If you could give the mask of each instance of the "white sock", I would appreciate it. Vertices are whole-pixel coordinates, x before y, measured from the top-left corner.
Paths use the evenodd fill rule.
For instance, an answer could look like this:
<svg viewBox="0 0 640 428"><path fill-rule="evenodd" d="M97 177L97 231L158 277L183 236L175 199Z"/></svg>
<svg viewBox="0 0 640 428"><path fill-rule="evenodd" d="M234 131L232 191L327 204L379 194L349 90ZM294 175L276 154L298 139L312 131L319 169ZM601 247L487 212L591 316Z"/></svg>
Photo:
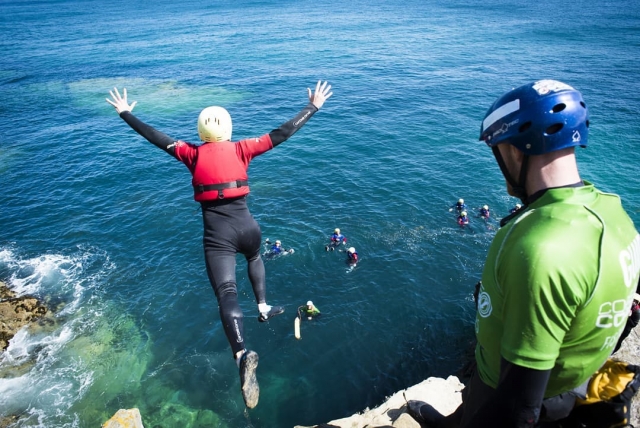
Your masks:
<svg viewBox="0 0 640 428"><path fill-rule="evenodd" d="M238 369L240 366L240 362L245 352L246 354L246 350L244 350L240 356L236 358L235 359L236 365L237 363Z"/></svg>
<svg viewBox="0 0 640 428"><path fill-rule="evenodd" d="M260 313L267 313L271 310L272 306L265 303L262 303L258 304L258 309Z"/></svg>

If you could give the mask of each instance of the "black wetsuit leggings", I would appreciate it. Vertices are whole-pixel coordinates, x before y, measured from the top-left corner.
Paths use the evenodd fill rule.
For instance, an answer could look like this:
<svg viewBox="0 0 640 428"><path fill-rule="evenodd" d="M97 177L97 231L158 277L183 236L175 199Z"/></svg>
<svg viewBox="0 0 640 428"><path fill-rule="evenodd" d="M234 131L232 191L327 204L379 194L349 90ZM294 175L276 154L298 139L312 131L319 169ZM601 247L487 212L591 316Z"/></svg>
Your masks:
<svg viewBox="0 0 640 428"><path fill-rule="evenodd" d="M468 384L462 391L462 402L455 412L451 414L438 424L438 428L456 428L468 425L468 420L484 403L496 391L483 383L475 369Z"/></svg>
<svg viewBox="0 0 640 428"><path fill-rule="evenodd" d="M219 200L200 204L202 207L204 230L203 242L207 274L218 301L220 315L226 335L234 355L245 349L243 331L243 314L238 302L236 278L236 254L240 253L244 255L248 263L248 274L257 303L266 303L265 268L260 254L261 244L261 231L259 225L249 212L245 197Z"/></svg>

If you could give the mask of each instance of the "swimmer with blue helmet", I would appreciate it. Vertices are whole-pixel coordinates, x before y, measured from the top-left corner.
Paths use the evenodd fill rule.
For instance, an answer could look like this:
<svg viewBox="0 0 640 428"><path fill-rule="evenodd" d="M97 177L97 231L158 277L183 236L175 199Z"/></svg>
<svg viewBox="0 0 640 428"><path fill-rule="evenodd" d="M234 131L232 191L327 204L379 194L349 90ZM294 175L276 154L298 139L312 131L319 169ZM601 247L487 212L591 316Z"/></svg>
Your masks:
<svg viewBox="0 0 640 428"><path fill-rule="evenodd" d="M640 246L640 235L616 195L602 192L579 175L576 148L588 146L589 112L581 93L565 83L553 80L539 80L510 90L493 103L482 120L479 139L489 146L506 182L506 193L521 200L528 211L505 217L488 250L479 289L474 328L476 343L474 371L462 394L462 404L448 416L441 415L431 404L416 400L407 401L408 413L424 427L526 427L558 425L558 420L570 414L576 425L584 426L576 410L587 406L574 406L577 396L583 395L589 382L610 356L624 328L624 321L602 323L603 313L619 302L620 318L625 317L632 305L634 289L640 275L640 263L630 262L621 270L619 257ZM615 426L613 421L597 426Z"/></svg>

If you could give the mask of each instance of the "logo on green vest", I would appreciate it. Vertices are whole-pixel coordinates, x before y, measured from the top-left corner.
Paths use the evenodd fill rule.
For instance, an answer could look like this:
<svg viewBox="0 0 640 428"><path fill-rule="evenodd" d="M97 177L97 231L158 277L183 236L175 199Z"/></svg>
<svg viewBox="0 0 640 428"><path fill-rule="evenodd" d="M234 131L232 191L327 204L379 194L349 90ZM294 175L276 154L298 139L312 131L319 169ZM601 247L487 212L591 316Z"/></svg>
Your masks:
<svg viewBox="0 0 640 428"><path fill-rule="evenodd" d="M492 308L491 299L488 293L482 291L478 297L478 312L481 317L485 318L489 316L492 312Z"/></svg>

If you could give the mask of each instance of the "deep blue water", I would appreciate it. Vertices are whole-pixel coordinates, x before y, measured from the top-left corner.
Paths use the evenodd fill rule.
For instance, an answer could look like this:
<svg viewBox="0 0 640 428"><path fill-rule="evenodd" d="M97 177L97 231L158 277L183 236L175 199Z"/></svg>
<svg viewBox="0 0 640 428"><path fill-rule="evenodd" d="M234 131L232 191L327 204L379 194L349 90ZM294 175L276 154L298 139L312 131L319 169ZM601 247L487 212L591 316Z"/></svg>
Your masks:
<svg viewBox="0 0 640 428"><path fill-rule="evenodd" d="M578 153L581 174L603 190L617 193L638 225L640 194L637 178L640 158L640 3L632 1L529 2L525 0L469 2L459 0L291 1L31 1L0 1L0 278L21 294L35 294L52 309L56 323L20 332L0 359L0 416L22 415L18 427L97 427L120 408L139 407L146 427L288 427L328 422L380 404L387 395L431 377L457 373L473 334L471 293L499 219L518 201L506 195L503 180L489 149L477 140L481 120L492 101L510 88L545 77L562 80L581 90L591 110L590 147ZM306 126L290 140L252 162L250 208L267 236L297 249L295 254L266 262L269 303L286 305L286 313L266 324L259 323L243 260L238 259L238 284L248 346L259 353L260 404L245 412L236 367L220 325L215 298L206 278L201 247L201 218L192 196L187 168L136 135L104 100L112 87L127 87L138 117L173 137L197 142L196 117L207 105L223 105L232 113L235 140L264 134L293 116L306 104L306 90L322 78L333 84L334 95ZM362 258L356 269L348 271L343 253L323 251L333 228L340 227ZM303 324L301 341L292 336L296 308L311 298L323 312L321 319ZM462 196L472 209L471 226L460 229L448 207ZM489 204L494 217L488 224L474 215L481 205Z"/></svg>

